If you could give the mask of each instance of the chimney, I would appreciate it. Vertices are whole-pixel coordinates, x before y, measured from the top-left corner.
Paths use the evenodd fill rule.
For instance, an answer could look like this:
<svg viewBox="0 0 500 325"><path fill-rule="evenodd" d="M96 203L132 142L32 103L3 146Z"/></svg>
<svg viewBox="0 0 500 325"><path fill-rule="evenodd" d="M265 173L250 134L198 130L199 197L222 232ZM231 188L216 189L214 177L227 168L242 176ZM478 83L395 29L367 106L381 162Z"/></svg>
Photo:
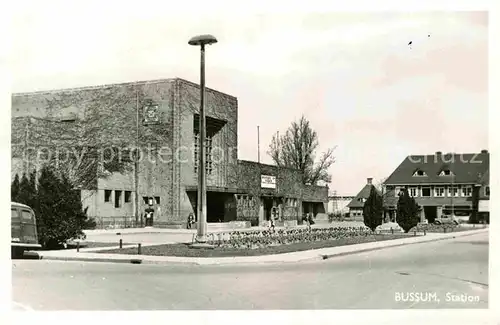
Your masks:
<svg viewBox="0 0 500 325"><path fill-rule="evenodd" d="M488 150L484 149L482 150L481 151L482 154L487 154L488 152Z"/></svg>
<svg viewBox="0 0 500 325"><path fill-rule="evenodd" d="M434 154L437 156L441 156L442 154L442 152L440 151L438 151Z"/></svg>
<svg viewBox="0 0 500 325"><path fill-rule="evenodd" d="M367 178L367 183L368 185L372 185L372 182L373 178Z"/></svg>

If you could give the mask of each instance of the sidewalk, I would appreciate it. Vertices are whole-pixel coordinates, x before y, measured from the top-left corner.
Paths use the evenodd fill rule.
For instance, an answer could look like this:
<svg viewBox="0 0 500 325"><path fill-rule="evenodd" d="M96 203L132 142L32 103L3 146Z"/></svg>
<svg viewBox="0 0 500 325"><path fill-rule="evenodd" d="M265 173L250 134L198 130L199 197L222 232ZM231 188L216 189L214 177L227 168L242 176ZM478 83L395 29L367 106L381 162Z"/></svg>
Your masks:
<svg viewBox="0 0 500 325"><path fill-rule="evenodd" d="M160 256L109 254L94 253L97 251L113 249L119 247L92 248L82 249L78 252L75 250L53 251L42 251L38 252L41 258L48 260L64 260L83 261L104 262L127 263L158 264L216 265L248 264L252 265L266 263L291 263L295 262L319 260L332 257L352 254L405 245L437 241L459 237L468 236L488 231L488 228L483 229L451 233L429 233L425 236L421 236L376 242L327 248L305 251L271 255L215 258L203 258ZM137 245L124 245L123 248L133 247L137 247ZM151 243L147 244L142 244L142 247L158 244Z"/></svg>

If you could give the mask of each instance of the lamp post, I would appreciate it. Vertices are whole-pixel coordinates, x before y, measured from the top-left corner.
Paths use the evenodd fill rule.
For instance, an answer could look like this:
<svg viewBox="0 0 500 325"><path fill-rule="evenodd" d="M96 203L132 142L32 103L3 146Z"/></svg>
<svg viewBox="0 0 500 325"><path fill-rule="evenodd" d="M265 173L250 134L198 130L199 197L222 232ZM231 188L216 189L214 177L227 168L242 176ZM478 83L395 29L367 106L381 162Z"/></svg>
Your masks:
<svg viewBox="0 0 500 325"><path fill-rule="evenodd" d="M480 189L482 185L478 183L476 183L473 188L472 215L472 221L475 223L479 222L478 213L479 203Z"/></svg>
<svg viewBox="0 0 500 325"><path fill-rule="evenodd" d="M201 53L200 68L200 98L199 121L199 130L200 134L199 139L198 176L197 219L197 232L196 243L191 246L194 248L206 247L207 238L206 201L206 175L205 164L206 160L205 153L206 155L205 140L206 136L205 105L205 45L217 43L217 39L211 35L201 35L193 37L189 40L188 45L200 46Z"/></svg>

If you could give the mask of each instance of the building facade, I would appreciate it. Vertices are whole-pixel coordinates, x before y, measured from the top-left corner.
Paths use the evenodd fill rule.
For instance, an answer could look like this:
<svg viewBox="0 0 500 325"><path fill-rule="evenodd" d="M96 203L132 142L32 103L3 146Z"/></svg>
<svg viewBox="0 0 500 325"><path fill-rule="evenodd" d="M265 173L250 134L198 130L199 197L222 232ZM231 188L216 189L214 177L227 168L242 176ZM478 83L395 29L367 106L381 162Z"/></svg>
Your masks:
<svg viewBox="0 0 500 325"><path fill-rule="evenodd" d="M384 205L387 213L392 220L396 218L395 210L400 192L404 187L422 208L421 213L421 222L433 223L437 218L453 214L459 218L466 219L479 210L487 214L489 219L489 211L488 206L485 202L489 201L489 154L487 150L483 150L479 153L467 154L452 153L446 154L437 151L434 155L418 155L408 156L384 182Z"/></svg>
<svg viewBox="0 0 500 325"><path fill-rule="evenodd" d="M364 220L363 211L364 205L370 195L371 189L374 188L373 182L373 178L367 178L367 182L357 195L351 200L347 206L349 210L349 217L357 221L361 221ZM380 193L376 188L376 190L380 195Z"/></svg>
<svg viewBox="0 0 500 325"><path fill-rule="evenodd" d="M150 204L154 209L154 226L165 227L185 225L189 213L196 215L197 194L199 118L199 85L176 78L169 79L40 92L14 94L12 98L12 176L39 168L48 161L47 154L59 156L61 149L84 159L76 159L68 170L79 182L84 207L88 207L88 215L95 218L101 227L113 224L122 226L135 225ZM268 218L270 207L279 213L279 219L294 218L298 220L304 211L325 211L328 187L301 185L298 171L238 160L238 103L235 97L206 88L206 135L207 215L208 222L226 222L236 220L247 220L255 224L263 223ZM85 175L95 175L81 182L82 165L87 168ZM98 160L97 164L81 164L89 156ZM59 167L66 167L70 163L58 161ZM138 156L138 163L132 162Z"/></svg>
<svg viewBox="0 0 500 325"><path fill-rule="evenodd" d="M349 209L348 204L356 197L354 196L340 196L335 194L330 196L329 195L328 208L328 213L332 213L336 215L338 214L346 216L349 214Z"/></svg>

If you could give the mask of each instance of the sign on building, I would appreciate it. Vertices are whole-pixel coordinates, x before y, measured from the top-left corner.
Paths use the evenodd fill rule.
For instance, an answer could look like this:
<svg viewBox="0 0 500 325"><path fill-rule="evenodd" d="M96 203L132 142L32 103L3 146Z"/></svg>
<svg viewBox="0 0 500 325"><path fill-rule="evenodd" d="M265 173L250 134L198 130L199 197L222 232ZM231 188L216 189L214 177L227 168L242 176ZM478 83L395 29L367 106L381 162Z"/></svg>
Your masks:
<svg viewBox="0 0 500 325"><path fill-rule="evenodd" d="M143 123L145 125L158 124L160 119L159 118L159 109L158 105L148 104L150 105L145 106L144 109L143 114L144 112L143 118L144 116Z"/></svg>
<svg viewBox="0 0 500 325"><path fill-rule="evenodd" d="M479 202L478 211L481 212L489 212L489 200L480 200Z"/></svg>
<svg viewBox="0 0 500 325"><path fill-rule="evenodd" d="M275 189L276 187L276 176L262 175L261 176L261 188L266 188Z"/></svg>

